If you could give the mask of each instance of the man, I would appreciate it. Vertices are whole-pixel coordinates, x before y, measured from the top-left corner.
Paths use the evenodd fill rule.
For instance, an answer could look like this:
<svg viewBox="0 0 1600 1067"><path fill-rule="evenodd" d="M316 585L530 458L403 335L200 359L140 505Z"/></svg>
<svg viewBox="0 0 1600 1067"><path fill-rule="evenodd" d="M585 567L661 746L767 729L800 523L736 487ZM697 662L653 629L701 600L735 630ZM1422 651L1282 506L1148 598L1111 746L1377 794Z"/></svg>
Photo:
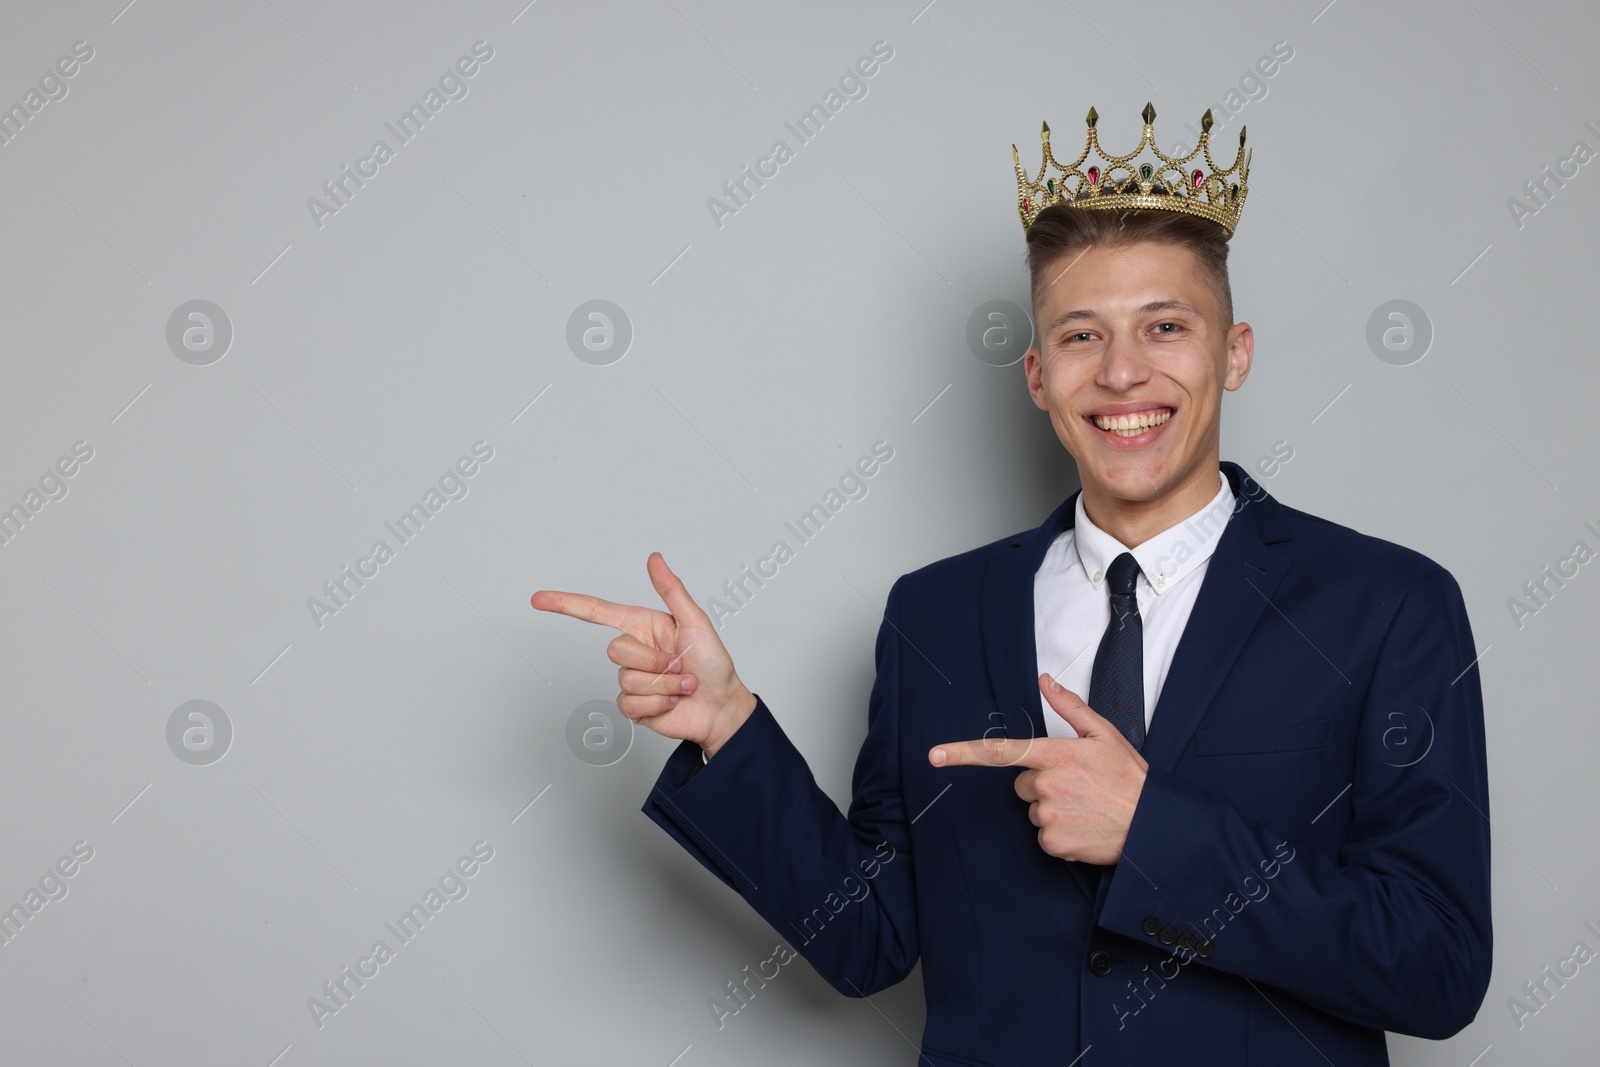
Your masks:
<svg viewBox="0 0 1600 1067"><path fill-rule="evenodd" d="M1221 395L1242 385L1252 364L1253 330L1233 320L1225 254L1247 192L1248 155L1226 170L1186 170L1202 152L1134 170L1133 153L1077 169L1099 145L1091 108L1086 152L1070 167L1054 161L1047 138L1038 179L1017 169L1038 333L1023 363L1030 393L1076 461L1083 486L1036 528L902 575L889 591L848 818L822 792L768 707L743 684L709 620L657 552L647 568L668 612L543 590L532 604L615 628L621 711L680 744L643 811L746 900L841 993L864 997L902 980L921 958L927 1010L921 1062L948 1065L1388 1063L1383 1030L1442 1040L1471 1022L1486 992L1491 960L1488 804L1480 685L1466 609L1453 576L1425 556L1280 504L1238 464L1219 461ZM1156 147L1148 104L1140 149Z"/></svg>

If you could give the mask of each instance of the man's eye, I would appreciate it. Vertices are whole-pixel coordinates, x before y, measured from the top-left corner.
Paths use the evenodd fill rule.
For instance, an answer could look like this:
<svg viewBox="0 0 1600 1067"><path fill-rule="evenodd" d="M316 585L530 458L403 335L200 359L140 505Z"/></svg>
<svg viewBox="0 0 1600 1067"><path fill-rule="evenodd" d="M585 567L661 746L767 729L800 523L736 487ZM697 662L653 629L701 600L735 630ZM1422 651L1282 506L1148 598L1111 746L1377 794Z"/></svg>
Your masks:
<svg viewBox="0 0 1600 1067"><path fill-rule="evenodd" d="M1160 331L1165 327L1172 327L1174 331L1182 329L1181 325L1173 322L1158 323L1157 330Z"/></svg>
<svg viewBox="0 0 1600 1067"><path fill-rule="evenodd" d="M1092 333L1086 332L1081 332L1067 335L1063 338L1064 342L1069 343L1082 339L1093 337Z"/></svg>

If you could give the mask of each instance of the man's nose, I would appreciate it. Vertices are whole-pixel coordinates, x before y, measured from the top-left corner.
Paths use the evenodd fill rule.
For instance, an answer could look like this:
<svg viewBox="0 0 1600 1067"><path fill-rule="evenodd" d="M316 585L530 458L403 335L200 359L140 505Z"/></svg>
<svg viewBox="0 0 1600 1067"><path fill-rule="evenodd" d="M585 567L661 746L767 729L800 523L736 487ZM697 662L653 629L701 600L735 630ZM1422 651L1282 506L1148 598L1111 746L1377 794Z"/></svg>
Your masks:
<svg viewBox="0 0 1600 1067"><path fill-rule="evenodd" d="M1149 366L1146 354L1134 338L1120 333L1110 339L1103 350L1097 384L1107 388L1122 390L1145 379L1149 373Z"/></svg>

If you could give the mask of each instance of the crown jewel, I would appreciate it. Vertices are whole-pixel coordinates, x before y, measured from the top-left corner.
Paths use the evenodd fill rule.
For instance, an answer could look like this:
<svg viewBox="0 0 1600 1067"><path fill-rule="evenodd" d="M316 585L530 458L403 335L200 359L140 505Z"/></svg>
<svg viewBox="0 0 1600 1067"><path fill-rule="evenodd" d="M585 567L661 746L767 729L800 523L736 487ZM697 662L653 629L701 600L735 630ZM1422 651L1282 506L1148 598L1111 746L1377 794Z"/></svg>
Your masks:
<svg viewBox="0 0 1600 1067"><path fill-rule="evenodd" d="M1176 211L1206 218L1222 226L1231 238L1248 193L1247 179L1252 151L1244 149L1246 130L1241 126L1238 152L1232 166L1220 169L1212 159L1209 138L1213 120L1209 109L1201 119L1202 131L1195 149L1181 158L1168 157L1156 145L1153 132L1154 108L1148 101L1142 113L1144 124L1142 139L1132 151L1122 156L1105 154L1098 141L1096 110L1091 106L1086 117L1087 133L1085 149L1070 166L1065 166L1053 157L1048 123L1042 123L1042 161L1038 176L1031 180L1023 169L1015 145L1013 151L1018 187L1018 208L1025 234L1043 209L1062 202L1074 208L1105 210L1140 208ZM1133 161L1147 145L1160 165L1147 161L1134 166ZM1080 170L1093 150L1098 161ZM1207 169L1189 168L1201 156ZM1047 177L1047 171L1053 163L1058 174Z"/></svg>

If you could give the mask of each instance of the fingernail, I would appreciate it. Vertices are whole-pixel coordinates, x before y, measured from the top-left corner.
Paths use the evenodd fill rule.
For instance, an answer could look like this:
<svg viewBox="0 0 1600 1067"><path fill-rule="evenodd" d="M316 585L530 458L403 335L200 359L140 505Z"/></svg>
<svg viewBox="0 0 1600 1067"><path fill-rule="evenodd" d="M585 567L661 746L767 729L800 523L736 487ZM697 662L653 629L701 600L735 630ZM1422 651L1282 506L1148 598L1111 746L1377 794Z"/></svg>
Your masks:
<svg viewBox="0 0 1600 1067"><path fill-rule="evenodd" d="M697 687L697 679L692 675L684 675L680 682L680 688L686 693L692 693Z"/></svg>
<svg viewBox="0 0 1600 1067"><path fill-rule="evenodd" d="M947 758L945 750L941 748L936 748L931 754L931 762L936 766L941 766L946 762Z"/></svg>
<svg viewBox="0 0 1600 1067"><path fill-rule="evenodd" d="M1047 675L1050 680L1050 685L1053 690L1058 691L1062 691L1063 687L1054 677L1053 675Z"/></svg>
<svg viewBox="0 0 1600 1067"><path fill-rule="evenodd" d="M675 705L679 699L679 695L669 695L669 705Z"/></svg>

